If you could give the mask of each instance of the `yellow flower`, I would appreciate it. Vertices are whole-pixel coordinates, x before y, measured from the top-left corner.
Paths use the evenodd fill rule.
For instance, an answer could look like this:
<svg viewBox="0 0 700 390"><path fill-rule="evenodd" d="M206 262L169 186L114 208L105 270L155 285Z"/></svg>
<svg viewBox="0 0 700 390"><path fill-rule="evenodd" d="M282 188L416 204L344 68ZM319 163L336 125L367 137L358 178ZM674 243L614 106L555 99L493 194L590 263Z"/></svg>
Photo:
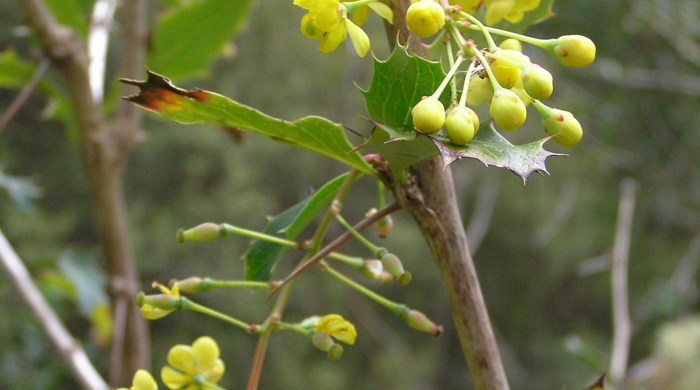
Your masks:
<svg viewBox="0 0 700 390"><path fill-rule="evenodd" d="M138 369L133 378L132 385L130 388L120 388L117 390L157 390L158 388L157 384L154 379L148 371L142 369Z"/></svg>
<svg viewBox="0 0 700 390"><path fill-rule="evenodd" d="M169 364L161 369L161 377L166 386L170 389L195 390L202 390L212 388L212 385L219 381L223 375L225 369L223 361L219 357L219 347L215 340L208 336L204 336L197 339L191 346L185 345L177 345L171 348L167 358Z"/></svg>
<svg viewBox="0 0 700 390"><path fill-rule="evenodd" d="M347 18L348 9L338 0L294 0L294 4L309 11L301 20L301 30L303 34L310 38L319 40L319 50L322 52L332 52L344 41L349 34L354 47L358 55L362 57L369 51L370 45L369 37L360 27ZM365 10L360 9L356 11L356 16L361 22L365 17Z"/></svg>
<svg viewBox="0 0 700 390"><path fill-rule="evenodd" d="M341 316L337 314L329 314L319 319L315 326L315 331L322 332L331 336L337 340L350 345L354 344L357 334L354 325L350 322L346 320Z"/></svg>
<svg viewBox="0 0 700 390"><path fill-rule="evenodd" d="M158 288L163 294L148 296L144 296L142 299L150 302L143 302L140 307L143 317L149 320L154 320L162 318L166 316L176 309L180 296L179 289L176 285L171 290L155 281L152 285L153 288Z"/></svg>
<svg viewBox="0 0 700 390"><path fill-rule="evenodd" d="M541 0L485 0L486 11L485 20L487 24L491 25L495 24L504 19L512 23L517 23L522 20L525 12L533 10L539 6Z"/></svg>

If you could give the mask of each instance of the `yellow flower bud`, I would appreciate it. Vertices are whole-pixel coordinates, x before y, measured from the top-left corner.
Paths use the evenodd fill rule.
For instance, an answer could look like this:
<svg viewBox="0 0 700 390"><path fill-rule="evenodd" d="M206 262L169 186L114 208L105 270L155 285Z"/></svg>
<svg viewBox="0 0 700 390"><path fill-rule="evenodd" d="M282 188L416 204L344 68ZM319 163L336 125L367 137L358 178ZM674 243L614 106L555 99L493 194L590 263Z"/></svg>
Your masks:
<svg viewBox="0 0 700 390"><path fill-rule="evenodd" d="M467 98L467 103L471 106L477 106L481 104L485 101L489 101L492 99L494 91L490 81L488 77L482 78L478 76L472 76L469 82L469 88Z"/></svg>
<svg viewBox="0 0 700 390"><path fill-rule="evenodd" d="M503 40L503 42L498 46L502 49L511 50L522 52L522 45L520 41L516 39L510 38Z"/></svg>
<svg viewBox="0 0 700 390"><path fill-rule="evenodd" d="M417 36L425 38L433 35L443 28L445 21L444 9L437 3L433 0L419 0L409 6L406 15L407 26Z"/></svg>
<svg viewBox="0 0 700 390"><path fill-rule="evenodd" d="M546 99L553 93L553 78L550 72L535 63L526 67L522 72L521 77L523 88L530 97L536 99Z"/></svg>
<svg viewBox="0 0 700 390"><path fill-rule="evenodd" d="M516 83L518 78L520 78L521 68L530 64L529 58L521 52L513 50L501 49L492 54L493 61L490 65L493 73L500 86L508 89L512 88Z"/></svg>
<svg viewBox="0 0 700 390"><path fill-rule="evenodd" d="M583 133L581 125L571 112L557 109L551 109L546 117L543 117L542 123L547 134L552 135L554 141L564 146L574 146L581 140Z"/></svg>
<svg viewBox="0 0 700 390"><path fill-rule="evenodd" d="M566 66L575 67L583 67L589 65L594 61L596 52L595 44L587 37L580 35L566 35L558 38L552 51L561 63Z"/></svg>
<svg viewBox="0 0 700 390"><path fill-rule="evenodd" d="M514 92L510 90L501 88L494 93L490 108L490 114L498 126L505 130L514 130L518 128L525 122L527 114L525 105L518 95Z"/></svg>
<svg viewBox="0 0 700 390"><path fill-rule="evenodd" d="M443 104L436 98L431 96L424 98L414 106L411 111L413 122L415 129L426 134L433 134L439 131L443 126L445 119L445 110Z"/></svg>
<svg viewBox="0 0 700 390"><path fill-rule="evenodd" d="M465 145L470 142L478 130L479 126L479 119L476 113L471 109L467 107L461 107L457 106L450 110L447 114L445 125L448 137L453 144L461 145Z"/></svg>

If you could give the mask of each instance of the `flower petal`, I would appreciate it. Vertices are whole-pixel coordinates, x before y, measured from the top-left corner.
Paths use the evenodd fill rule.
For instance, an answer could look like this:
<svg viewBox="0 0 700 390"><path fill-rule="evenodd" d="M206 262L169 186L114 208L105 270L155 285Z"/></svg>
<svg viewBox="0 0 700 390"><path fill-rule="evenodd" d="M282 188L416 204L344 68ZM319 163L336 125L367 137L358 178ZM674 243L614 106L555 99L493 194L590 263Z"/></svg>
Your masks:
<svg viewBox="0 0 700 390"><path fill-rule="evenodd" d="M215 340L208 336L204 336L197 339L192 345L192 351L197 369L201 372L213 364L218 359L220 354L219 347Z"/></svg>
<svg viewBox="0 0 700 390"><path fill-rule="evenodd" d="M170 349L167 358L168 364L173 368L187 375L192 376L196 374L195 363L195 359L192 348L186 345L176 345Z"/></svg>
<svg viewBox="0 0 700 390"><path fill-rule="evenodd" d="M164 366L161 370L161 378L166 386L170 389L181 389L186 386L192 383L193 379L191 375L187 375L180 372L176 370L169 366Z"/></svg>
<svg viewBox="0 0 700 390"><path fill-rule="evenodd" d="M204 375L210 383L214 383L218 382L222 377L225 371L225 367L223 362L221 359L217 359L206 371Z"/></svg>
<svg viewBox="0 0 700 390"><path fill-rule="evenodd" d="M365 32L351 21L346 19L346 27L356 52L360 57L364 57L370 49L370 42L369 38Z"/></svg>
<svg viewBox="0 0 700 390"><path fill-rule="evenodd" d="M164 310L153 306L149 304L143 304L140 308L143 317L149 320L156 320L164 317L171 313L174 310Z"/></svg>
<svg viewBox="0 0 700 390"><path fill-rule="evenodd" d="M322 52L331 52L335 50L345 39L347 35L347 31L343 23L333 30L326 32L320 40L319 50Z"/></svg>
<svg viewBox="0 0 700 390"><path fill-rule="evenodd" d="M132 390L157 390L158 386L151 374L147 370L139 369L135 374L133 380L133 385Z"/></svg>
<svg viewBox="0 0 700 390"><path fill-rule="evenodd" d="M369 4L370 8L381 17L387 21L388 23L393 24L393 12L391 8L387 5L383 3L379 2L374 2ZM356 24L361 25L360 22Z"/></svg>
<svg viewBox="0 0 700 390"><path fill-rule="evenodd" d="M368 6L363 6L358 8L353 12L352 16L352 20L356 25L360 26L364 24L364 23L367 19L369 15L370 9ZM375 3L369 3L371 4L369 5L373 4Z"/></svg>

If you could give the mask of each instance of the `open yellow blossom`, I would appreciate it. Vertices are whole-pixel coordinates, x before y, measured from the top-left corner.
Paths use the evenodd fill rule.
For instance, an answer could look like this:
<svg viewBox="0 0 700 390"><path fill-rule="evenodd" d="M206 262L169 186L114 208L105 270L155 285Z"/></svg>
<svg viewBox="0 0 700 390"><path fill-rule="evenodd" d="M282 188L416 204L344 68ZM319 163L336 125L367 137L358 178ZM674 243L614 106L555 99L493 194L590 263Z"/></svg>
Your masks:
<svg viewBox="0 0 700 390"><path fill-rule="evenodd" d="M536 9L540 5L540 0L485 0L484 2L486 9L485 20L487 24L492 25L497 23L504 19L512 23L517 23L522 20L525 12Z"/></svg>
<svg viewBox="0 0 700 390"><path fill-rule="evenodd" d="M329 314L319 319L315 326L315 331L322 332L331 336L337 340L350 345L354 344L357 334L354 325L350 322L346 320L341 316L337 314Z"/></svg>
<svg viewBox="0 0 700 390"><path fill-rule="evenodd" d="M338 0L294 0L294 4L309 11L301 20L301 30L303 34L310 38L319 40L319 50L322 52L332 52L350 35L351 40L358 55L362 57L366 55L370 47L369 37L361 28L347 17L348 9ZM360 9L356 19L362 23L366 17L366 10Z"/></svg>
<svg viewBox="0 0 700 390"><path fill-rule="evenodd" d="M140 308L142 315L149 320L154 320L162 318L166 316L176 309L174 307L166 309L165 308L154 305L155 299L153 299L151 303L143 303ZM156 282L154 282L151 287L157 288L162 292L162 297L169 301L173 298L180 298L179 288L175 285L171 290L161 284ZM168 307L172 305L164 305Z"/></svg>
<svg viewBox="0 0 700 390"><path fill-rule="evenodd" d="M219 357L220 352L218 345L215 340L208 336L204 336L197 339L191 346L185 345L177 345L171 348L167 358L169 364L161 369L161 377L166 386L170 389L175 390L202 390L210 388L221 379L225 370L224 363Z"/></svg>

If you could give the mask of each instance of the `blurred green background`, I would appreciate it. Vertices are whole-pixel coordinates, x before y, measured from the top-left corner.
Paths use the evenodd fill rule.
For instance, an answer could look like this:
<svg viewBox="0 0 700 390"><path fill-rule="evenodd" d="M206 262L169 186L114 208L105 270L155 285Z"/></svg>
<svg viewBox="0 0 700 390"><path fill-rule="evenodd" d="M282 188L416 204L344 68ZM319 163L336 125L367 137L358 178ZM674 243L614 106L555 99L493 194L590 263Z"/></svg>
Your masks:
<svg viewBox="0 0 700 390"><path fill-rule="evenodd" d="M582 33L597 43L597 62L585 69L566 69L540 51L525 46L524 52L555 74L555 91L550 104L573 112L585 128L583 142L570 150L548 142L547 148L570 155L548 159L549 176L531 176L526 186L513 174L469 160L452 164L465 225L477 220L485 235L471 229L476 264L512 388L577 389L591 383L607 368L612 330L609 255L613 243L621 180L632 178L638 185L629 267L629 290L634 330L630 354L629 389L700 389L700 326L697 283L700 252L700 6L695 0L571 1L554 3L555 16L527 31L536 38ZM247 133L241 141L214 127L169 123L149 114L143 128L148 136L131 157L126 175L128 218L144 289L154 280L162 281L194 275L241 279L247 241L238 237L207 244L177 244L175 230L207 221L226 222L253 229L263 229L267 216L278 214L344 170L342 166L326 158ZM446 328L438 340L412 330L388 312L315 269L307 273L297 286L286 316L291 321L332 311L354 321L360 336L339 362L330 362L304 338L288 332L274 335L261 382L262 389L437 389L469 388L469 374L450 320L448 303L435 268L416 227L406 213L396 214L396 230L384 244L398 254L415 277L410 287L374 286L382 294L422 310ZM0 187L0 225L73 334L82 340L100 369L106 369L106 353L91 331L85 299L100 288L102 261L77 144L61 122L40 120L48 100L36 93L0 135L0 178L15 178ZM248 21L228 47L228 57L213 62L207 73L178 85L213 90L279 118L294 119L311 114L324 116L361 132L367 131L359 86L367 86L371 76L371 59L358 59L348 42L328 56L318 53L316 43L303 37L298 28L303 10L286 1L255 2ZM21 303L8 277L0 278L0 387L16 389L65 389L77 387L37 323ZM177 313L150 324L153 340L153 365L157 373L170 346L210 334L220 342L227 372L220 385L230 389L244 388L256 339L216 320L193 313ZM197 299L250 322L262 321L271 305L262 292L214 291ZM36 60L39 50L24 36L24 18L16 2L1 2L0 7L0 50L12 49L25 59ZM346 208L354 221L377 202L374 183L364 182L352 194ZM372 38L374 54L385 59L389 52L380 20L373 16L364 28ZM109 79L117 79L122 42L116 24L108 67ZM531 141L544 135L534 119L529 127L505 136L515 142ZM4 87L0 92L0 110L5 110L18 90ZM278 267L278 277L291 268L298 257L292 252ZM39 189L40 195L34 200L9 195L18 187L20 195ZM150 15L156 17L165 5L153 2ZM60 84L60 76L54 69L46 76ZM87 282L71 283L87 272Z"/></svg>

